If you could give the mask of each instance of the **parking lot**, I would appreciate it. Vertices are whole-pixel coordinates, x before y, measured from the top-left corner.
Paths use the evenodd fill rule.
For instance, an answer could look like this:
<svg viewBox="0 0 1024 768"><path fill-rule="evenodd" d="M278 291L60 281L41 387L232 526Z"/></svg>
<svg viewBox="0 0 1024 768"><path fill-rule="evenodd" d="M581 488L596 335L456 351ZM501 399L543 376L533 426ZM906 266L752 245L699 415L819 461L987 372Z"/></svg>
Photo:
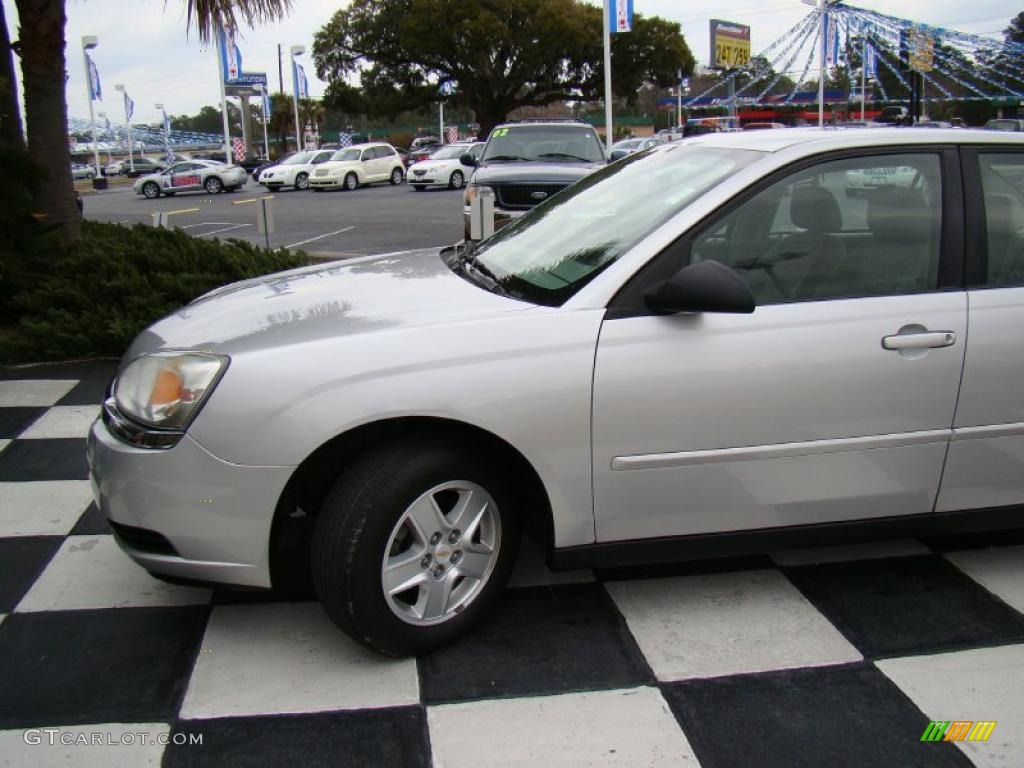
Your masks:
<svg viewBox="0 0 1024 768"><path fill-rule="evenodd" d="M258 198L271 195L276 229L269 239L271 247L299 248L314 253L340 257L363 255L424 247L447 245L462 239L462 192L438 188L418 193L407 185L379 184L353 191L329 191L323 192L284 190L271 193L250 179L241 191L210 196L204 193L189 193L149 200L134 193L131 187L116 187L83 195L85 216L90 219L127 224L151 224L153 213L169 213L169 223L197 237L235 238L263 245L265 237L257 231L256 214Z"/></svg>

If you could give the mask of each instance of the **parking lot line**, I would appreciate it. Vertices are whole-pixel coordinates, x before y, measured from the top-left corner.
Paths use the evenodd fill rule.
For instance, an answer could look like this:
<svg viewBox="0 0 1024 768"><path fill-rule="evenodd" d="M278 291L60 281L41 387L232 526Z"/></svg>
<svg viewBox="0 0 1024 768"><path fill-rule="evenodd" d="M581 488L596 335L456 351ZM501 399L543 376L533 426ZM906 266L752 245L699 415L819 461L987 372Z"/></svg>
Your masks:
<svg viewBox="0 0 1024 768"><path fill-rule="evenodd" d="M208 222L203 222L195 223L187 225L182 225L178 228L183 229L187 229L196 227L209 226L225 226L234 224L234 222L221 222L212 221Z"/></svg>
<svg viewBox="0 0 1024 768"><path fill-rule="evenodd" d="M286 248L291 248L318 240L348 231L354 228L354 225L341 229L294 243L284 246Z"/></svg>
<svg viewBox="0 0 1024 768"><path fill-rule="evenodd" d="M246 223L225 227L215 230L198 234L197 237L201 237L237 229L244 227L252 226L253 225Z"/></svg>

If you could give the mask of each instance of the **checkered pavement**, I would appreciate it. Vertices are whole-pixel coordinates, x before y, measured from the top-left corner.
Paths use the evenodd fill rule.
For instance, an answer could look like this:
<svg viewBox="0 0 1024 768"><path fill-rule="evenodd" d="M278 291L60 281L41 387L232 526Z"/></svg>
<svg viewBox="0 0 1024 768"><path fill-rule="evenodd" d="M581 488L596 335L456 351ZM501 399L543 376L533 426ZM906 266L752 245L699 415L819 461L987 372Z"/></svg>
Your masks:
<svg viewBox="0 0 1024 768"><path fill-rule="evenodd" d="M1024 532L831 548L655 568L550 574L536 551L526 548L505 597L477 632L453 646L415 660L383 659L349 641L312 601L285 601L264 593L239 593L173 586L154 580L121 554L90 499L84 436L114 367L109 362L0 371L0 766L282 766L650 766L732 767L1011 766L1024 760ZM998 724L986 743L921 743L919 738L930 720L996 720ZM160 745L160 739L200 736L202 745Z"/></svg>

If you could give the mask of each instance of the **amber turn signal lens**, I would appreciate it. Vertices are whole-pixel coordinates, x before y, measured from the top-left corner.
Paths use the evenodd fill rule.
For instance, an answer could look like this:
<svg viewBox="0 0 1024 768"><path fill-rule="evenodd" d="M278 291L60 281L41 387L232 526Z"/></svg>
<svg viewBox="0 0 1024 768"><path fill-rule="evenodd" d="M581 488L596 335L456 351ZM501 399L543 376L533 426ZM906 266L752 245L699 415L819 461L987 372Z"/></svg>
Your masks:
<svg viewBox="0 0 1024 768"><path fill-rule="evenodd" d="M171 404L182 399L183 379L177 372L164 368L158 373L151 392L148 405L153 406L163 406Z"/></svg>

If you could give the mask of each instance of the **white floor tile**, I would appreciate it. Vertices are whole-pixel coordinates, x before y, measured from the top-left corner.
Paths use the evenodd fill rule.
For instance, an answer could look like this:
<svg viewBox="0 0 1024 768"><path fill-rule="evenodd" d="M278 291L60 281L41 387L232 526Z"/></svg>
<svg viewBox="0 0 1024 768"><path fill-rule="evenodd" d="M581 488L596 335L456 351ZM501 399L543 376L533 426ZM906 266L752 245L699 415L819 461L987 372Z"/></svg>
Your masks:
<svg viewBox="0 0 1024 768"><path fill-rule="evenodd" d="M658 679L664 681L848 662L861 659L861 655L817 609L779 572L763 570L651 580L612 582L605 585L627 620L630 629Z"/></svg>
<svg viewBox="0 0 1024 768"><path fill-rule="evenodd" d="M165 747L157 743L158 738L170 732L169 725L161 723L111 723L0 731L0 768L159 768Z"/></svg>
<svg viewBox="0 0 1024 768"><path fill-rule="evenodd" d="M0 624L4 623L3 622L6 618L7 614L0 614Z"/></svg>
<svg viewBox="0 0 1024 768"><path fill-rule="evenodd" d="M37 407L53 405L78 384L78 380L60 380L27 379L19 380L0 381L0 407Z"/></svg>
<svg viewBox="0 0 1024 768"><path fill-rule="evenodd" d="M69 536L42 574L16 608L16 612L59 610L183 605L209 602L211 590L173 585L157 580L136 564L118 547L111 535L96 536Z"/></svg>
<svg viewBox="0 0 1024 768"><path fill-rule="evenodd" d="M435 768L521 768L525 766L543 766L547 768L585 768L591 766L606 768L669 768L699 765L687 740L658 690L653 688L630 689L529 698L481 701L428 708L428 720Z"/></svg>
<svg viewBox="0 0 1024 768"><path fill-rule="evenodd" d="M797 566L823 563L875 559L904 556L925 555L930 554L931 550L920 542L912 539L887 541L782 551L770 555L779 566Z"/></svg>
<svg viewBox="0 0 1024 768"><path fill-rule="evenodd" d="M0 451L1 453L4 449L11 441L10 439L0 439Z"/></svg>
<svg viewBox="0 0 1024 768"><path fill-rule="evenodd" d="M876 665L905 692L928 717L935 720L997 721L988 742L955 742L978 768L1003 768L1019 765L1024 754L1024 700L1019 693L1024 679L1024 645L1007 646L878 661Z"/></svg>
<svg viewBox="0 0 1024 768"><path fill-rule="evenodd" d="M1024 545L948 553L944 556L969 576L1018 611L1024 613Z"/></svg>
<svg viewBox="0 0 1024 768"><path fill-rule="evenodd" d="M217 606L212 613L182 707L181 717L202 718L252 714L293 713L415 704L420 700L415 659L391 660L357 645L332 624L317 603Z"/></svg>
<svg viewBox="0 0 1024 768"><path fill-rule="evenodd" d="M508 582L508 587L525 587L586 582L594 581L594 573L589 570L581 570L554 572L547 567L543 554L536 544L528 537L524 537L515 566Z"/></svg>
<svg viewBox="0 0 1024 768"><path fill-rule="evenodd" d="M72 529L93 498L89 481L52 481L0 483L0 536L57 535L65 535Z"/></svg>
<svg viewBox="0 0 1024 768"><path fill-rule="evenodd" d="M99 414L100 409L99 405L77 405L75 406L54 406L44 413L17 437L21 439L74 438L85 438L93 422Z"/></svg>

